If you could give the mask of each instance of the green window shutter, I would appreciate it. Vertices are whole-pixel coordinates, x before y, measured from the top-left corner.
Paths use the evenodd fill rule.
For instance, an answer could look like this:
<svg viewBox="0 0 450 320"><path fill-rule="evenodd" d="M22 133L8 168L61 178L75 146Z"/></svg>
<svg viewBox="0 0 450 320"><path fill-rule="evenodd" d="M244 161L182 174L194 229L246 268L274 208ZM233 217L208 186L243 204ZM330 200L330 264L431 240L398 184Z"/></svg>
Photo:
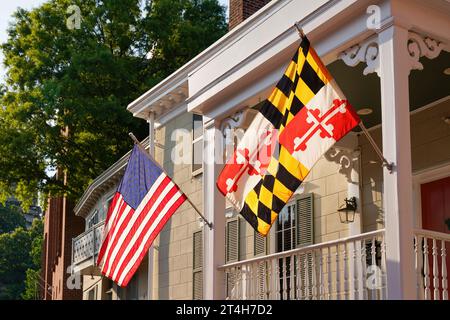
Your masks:
<svg viewBox="0 0 450 320"><path fill-rule="evenodd" d="M299 196L296 200L297 213L296 220L296 247L302 247L312 245L314 241L314 237L313 233L314 209L313 205L314 203L314 198L312 193ZM302 291L303 289L302 296L312 298L312 290L313 272L312 264L313 256L311 252L301 254L297 257L299 266L300 266L299 271L300 280L303 286Z"/></svg>
<svg viewBox="0 0 450 320"><path fill-rule="evenodd" d="M202 271L203 261L203 231L198 231L193 234L193 300L203 300L203 275Z"/></svg>
<svg viewBox="0 0 450 320"><path fill-rule="evenodd" d="M239 218L232 218L227 221L226 226L226 263L235 262L239 260Z"/></svg>
<svg viewBox="0 0 450 320"><path fill-rule="evenodd" d="M266 255L267 251L266 237L264 237L260 234L258 232L254 231L254 256Z"/></svg>
<svg viewBox="0 0 450 320"><path fill-rule="evenodd" d="M297 233L296 240L296 247L301 247L313 244L314 240L313 229L314 231L313 224L314 219L313 214L314 210L313 205L313 194L312 193L308 194L299 196L296 200L297 211L296 222Z"/></svg>

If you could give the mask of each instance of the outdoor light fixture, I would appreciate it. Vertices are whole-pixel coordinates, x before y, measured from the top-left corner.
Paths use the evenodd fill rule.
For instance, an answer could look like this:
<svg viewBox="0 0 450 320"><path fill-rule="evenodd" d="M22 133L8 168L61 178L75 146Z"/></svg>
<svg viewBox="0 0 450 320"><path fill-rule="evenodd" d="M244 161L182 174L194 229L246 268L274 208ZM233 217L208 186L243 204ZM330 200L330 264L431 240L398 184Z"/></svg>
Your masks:
<svg viewBox="0 0 450 320"><path fill-rule="evenodd" d="M354 222L355 215L357 207L356 198L357 197L353 197L349 199L346 198L344 201L345 201L345 205L339 209L338 210L340 217L341 224L342 223L350 223Z"/></svg>
<svg viewBox="0 0 450 320"><path fill-rule="evenodd" d="M373 113L373 110L370 108L363 108L357 111L358 116L359 115L369 115Z"/></svg>

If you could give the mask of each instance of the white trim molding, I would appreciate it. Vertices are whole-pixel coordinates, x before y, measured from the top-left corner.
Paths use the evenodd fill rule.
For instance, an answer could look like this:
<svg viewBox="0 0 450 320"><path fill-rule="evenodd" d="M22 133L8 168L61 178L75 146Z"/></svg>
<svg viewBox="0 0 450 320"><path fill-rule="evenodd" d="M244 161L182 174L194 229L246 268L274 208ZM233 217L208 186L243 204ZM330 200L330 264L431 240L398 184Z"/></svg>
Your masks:
<svg viewBox="0 0 450 320"><path fill-rule="evenodd" d="M413 172L413 182L414 204L415 227L421 229L422 227L422 220L421 189L421 185L427 183L442 179L450 176L450 163L445 163L437 166L432 167L424 169L419 171Z"/></svg>

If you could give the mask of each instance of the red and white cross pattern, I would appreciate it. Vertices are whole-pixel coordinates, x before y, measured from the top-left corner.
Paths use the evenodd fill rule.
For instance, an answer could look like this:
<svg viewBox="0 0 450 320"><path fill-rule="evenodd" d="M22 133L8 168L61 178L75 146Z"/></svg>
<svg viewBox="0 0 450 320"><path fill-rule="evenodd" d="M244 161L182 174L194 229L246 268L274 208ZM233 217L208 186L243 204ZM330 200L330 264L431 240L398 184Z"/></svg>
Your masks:
<svg viewBox="0 0 450 320"><path fill-rule="evenodd" d="M265 172L269 164L275 145L276 140L275 137L274 130L267 130L260 135L260 138L256 148L250 153L249 148L236 149L231 160L227 165L233 164L234 168L233 173L230 177L226 179L227 193L236 192L238 187L237 183L245 172L250 176L262 176Z"/></svg>
<svg viewBox="0 0 450 320"><path fill-rule="evenodd" d="M356 126L360 122L359 118L345 98L341 99L337 93L331 88L324 88L333 91L330 93L322 95L322 99L320 99L320 93L292 119L280 136L280 142L306 169L311 169L314 164L334 143L338 141Z"/></svg>

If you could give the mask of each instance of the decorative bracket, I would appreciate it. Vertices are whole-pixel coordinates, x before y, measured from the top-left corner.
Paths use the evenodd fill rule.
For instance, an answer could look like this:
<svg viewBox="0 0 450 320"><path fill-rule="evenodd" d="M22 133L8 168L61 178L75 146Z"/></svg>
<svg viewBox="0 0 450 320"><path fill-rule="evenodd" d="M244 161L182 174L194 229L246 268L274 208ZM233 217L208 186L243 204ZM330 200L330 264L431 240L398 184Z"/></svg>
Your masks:
<svg viewBox="0 0 450 320"><path fill-rule="evenodd" d="M363 74L366 75L375 72L379 75L380 60L379 57L379 47L378 42L376 37L372 37L348 49L341 53L339 57L349 66L354 67L361 62L366 63L367 67L364 69Z"/></svg>
<svg viewBox="0 0 450 320"><path fill-rule="evenodd" d="M379 46L377 36L373 36L360 43L351 47L340 54L339 58L343 60L346 65L353 67L357 65L361 62L367 65L363 72L364 76L374 72L375 72L380 76L379 72L380 68ZM424 56L430 59L438 57L441 51L445 49L445 44L426 36L419 35L418 33L413 32L409 32L408 35L407 49L409 54L408 58L410 62L410 70L423 70L423 66L419 59Z"/></svg>
<svg viewBox="0 0 450 320"><path fill-rule="evenodd" d="M446 46L442 43L429 37L423 36L413 32L409 32L408 37L408 42L407 46L410 59L410 70L423 70L423 64L418 60L424 56L430 59L434 59L439 56L441 52Z"/></svg>
<svg viewBox="0 0 450 320"><path fill-rule="evenodd" d="M245 110L240 110L231 116L223 120L220 128L225 139L227 136L229 131L240 126L241 126L244 121L245 117Z"/></svg>
<svg viewBox="0 0 450 320"><path fill-rule="evenodd" d="M232 130L237 128L242 127L249 115L253 115L258 112L253 109L245 107L245 108L240 110L231 116L222 120L220 128L221 131L225 140L226 158L227 158L234 148L229 147L233 144L232 137Z"/></svg>

